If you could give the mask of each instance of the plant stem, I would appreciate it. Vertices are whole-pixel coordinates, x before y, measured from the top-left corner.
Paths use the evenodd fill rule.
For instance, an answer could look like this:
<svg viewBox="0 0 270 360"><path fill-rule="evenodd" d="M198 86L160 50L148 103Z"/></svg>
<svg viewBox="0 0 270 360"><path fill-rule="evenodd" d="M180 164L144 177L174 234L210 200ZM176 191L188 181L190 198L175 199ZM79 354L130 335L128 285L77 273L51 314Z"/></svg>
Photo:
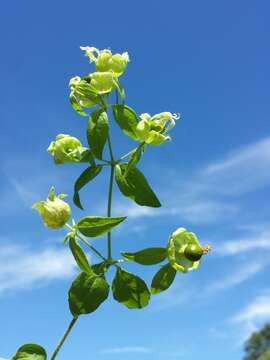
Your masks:
<svg viewBox="0 0 270 360"><path fill-rule="evenodd" d="M97 255L103 260L106 261L106 258L93 246L82 236L76 232L76 236L87 246ZM72 231L74 231L74 228L68 224L66 224L66 227Z"/></svg>
<svg viewBox="0 0 270 360"><path fill-rule="evenodd" d="M110 156L111 164L111 168L109 185L108 198L107 213L107 217L111 217L112 198L113 182L115 166L114 158L112 148L110 137L109 133L108 136L108 143ZM108 260L112 260L111 240L111 232L108 232L107 237L108 256Z"/></svg>
<svg viewBox="0 0 270 360"><path fill-rule="evenodd" d="M106 259L100 252L85 239L80 235L77 233L76 232L76 236L87 246L97 255L102 259L105 261Z"/></svg>
<svg viewBox="0 0 270 360"><path fill-rule="evenodd" d="M74 317L71 321L68 327L63 335L56 348L50 360L54 360L56 357L61 348L70 332L78 319L78 317L76 318Z"/></svg>

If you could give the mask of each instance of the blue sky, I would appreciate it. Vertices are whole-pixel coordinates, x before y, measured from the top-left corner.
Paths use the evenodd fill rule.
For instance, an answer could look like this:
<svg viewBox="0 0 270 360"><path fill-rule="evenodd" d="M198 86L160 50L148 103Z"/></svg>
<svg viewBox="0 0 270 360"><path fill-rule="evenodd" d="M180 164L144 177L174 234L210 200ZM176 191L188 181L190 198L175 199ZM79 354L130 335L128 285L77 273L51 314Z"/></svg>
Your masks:
<svg viewBox="0 0 270 360"><path fill-rule="evenodd" d="M75 113L68 103L68 81L72 76L86 74L91 68L78 46L110 47L113 52L129 51L131 60L123 80L127 95L127 103L139 113L168 111L181 113L181 118L172 132L173 141L158 148L148 149L140 166L163 204L161 209L142 208L121 197L115 187L113 203L113 214L129 215L129 220L113 233L114 255L122 250L133 251L147 246L165 246L169 234L178 227L183 226L197 233L203 243L212 243L213 252L204 259L198 272L178 276L172 288L164 294L153 298L149 307L138 311L129 311L110 298L96 313L82 317L59 355L59 359L160 359L241 359L243 355L243 342L249 334L270 319L270 235L269 212L270 161L269 34L269 1L141 1L131 2L47 1L15 1L3 3L0 22L1 52L1 146L0 209L1 223L0 246L0 300L1 304L0 355L7 360L23 342L40 343L50 354L70 320L66 297L71 279L75 277L77 269L62 241L65 231L50 231L44 227L31 205L45 197L51 184L59 191L72 195L72 183L85 166L79 165L55 166L46 151L49 142L59 133L73 134L85 141L85 120ZM102 176L81 193L88 215L104 215L108 176L105 171ZM112 123L112 140L115 151L119 155L134 147L134 143L126 137ZM143 276L149 281L158 268L128 265L127 269ZM99 249L105 249L105 239L101 238L94 242ZM85 214L74 208L75 219Z"/></svg>

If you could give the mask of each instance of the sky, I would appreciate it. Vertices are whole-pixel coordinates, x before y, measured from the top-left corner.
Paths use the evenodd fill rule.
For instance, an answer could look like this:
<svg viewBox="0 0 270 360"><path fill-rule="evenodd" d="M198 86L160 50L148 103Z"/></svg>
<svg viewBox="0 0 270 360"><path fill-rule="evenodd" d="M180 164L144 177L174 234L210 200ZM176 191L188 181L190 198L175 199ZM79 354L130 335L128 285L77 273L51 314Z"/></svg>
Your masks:
<svg viewBox="0 0 270 360"><path fill-rule="evenodd" d="M45 198L51 185L55 185L57 192L67 193L71 204L74 179L86 168L81 164L55 165L45 149L59 132L76 136L86 145L85 132L86 120L74 112L68 101L68 82L71 77L94 71L79 47L94 46L100 49L109 48L114 52L129 51L130 59L123 81L127 97L125 102L139 113L147 112L154 114L164 111L180 113L181 118L171 132L172 142L148 149L139 165L162 203L161 209L140 207L123 198L115 186L113 196L113 215L128 215L128 220L113 232L113 254L117 259L120 251L134 251L153 246L166 246L168 235L180 226L196 233L203 244L212 244L213 250L203 261L198 271L184 275L179 273L172 287L166 292L152 298L149 306L141 310L128 310L110 297L95 313L81 317L60 353L58 359L134 360L203 359L237 360L243 358L243 344L250 334L270 320L270 226L269 219L270 171L270 111L269 82L270 78L269 17L270 6L268 1L197 1L106 1L102 2L49 0L45 2L15 0L2 3L0 19L1 56L0 123L1 127L0 208L1 225L0 240L0 357L9 360L21 344L32 342L42 345L50 356L71 318L67 303L67 291L78 270L66 246L61 242L66 233L64 229L56 231L45 228L31 205ZM105 172L80 193L86 212L73 208L73 215L76 220L85 215L105 215L109 172ZM113 151L119 156L137 145L127 137L111 121ZM124 268L144 277L148 283L159 266L147 267L127 263ZM97 238L93 243L101 252L106 249L106 238ZM107 276L110 281L114 275L112 268ZM98 261L93 255L88 255L91 262Z"/></svg>

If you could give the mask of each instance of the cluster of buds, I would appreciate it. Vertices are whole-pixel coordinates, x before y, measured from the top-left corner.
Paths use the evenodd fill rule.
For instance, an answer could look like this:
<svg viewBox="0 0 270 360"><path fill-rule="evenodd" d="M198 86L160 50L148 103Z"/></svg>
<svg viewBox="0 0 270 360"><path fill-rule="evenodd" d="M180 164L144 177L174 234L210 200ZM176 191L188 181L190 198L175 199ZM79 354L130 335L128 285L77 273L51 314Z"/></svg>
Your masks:
<svg viewBox="0 0 270 360"><path fill-rule="evenodd" d="M60 134L56 136L56 141L51 142L47 150L54 158L55 164L61 164L75 162L80 162L82 155L87 149L83 147L80 141L76 138L72 136L64 134Z"/></svg>
<svg viewBox="0 0 270 360"><path fill-rule="evenodd" d="M202 247L199 241L194 233L188 231L184 228L179 228L173 232L169 239L167 250L168 254L168 258L171 265L175 270L182 272L188 272L193 270L197 270L200 264L202 256L208 253L212 248L209 246Z"/></svg>
<svg viewBox="0 0 270 360"><path fill-rule="evenodd" d="M127 52L120 54L118 53L114 54L108 49L100 50L93 47L79 47L84 51L86 56L89 58L90 62L94 62L96 66L96 71L88 75L82 79L78 76L72 78L69 84L71 92L76 98L81 106L89 108L99 103L101 95L107 94L113 91L117 85L117 80L124 72L129 61L129 56Z"/></svg>
<svg viewBox="0 0 270 360"><path fill-rule="evenodd" d="M140 120L136 128L136 133L139 140L147 144L154 145L160 145L166 141L171 139L167 132L175 126L175 120L179 119L180 116L177 114L173 114L169 112L163 112L152 116L148 113L144 113L140 115Z"/></svg>
<svg viewBox="0 0 270 360"><path fill-rule="evenodd" d="M112 73L116 77L121 76L124 72L129 61L130 61L129 56L127 52L120 54L118 53L114 54L108 49L100 50L94 47L90 47L80 47L81 50L85 51L85 55L89 58L90 62L94 62L96 65L96 71L99 73Z"/></svg>
<svg viewBox="0 0 270 360"><path fill-rule="evenodd" d="M38 211L45 225L46 226L52 229L58 229L63 227L71 217L71 209L68 203L62 200L62 199L68 195L62 194L57 195L59 196L55 196L55 190L53 186L50 191L46 200L35 203L32 207Z"/></svg>

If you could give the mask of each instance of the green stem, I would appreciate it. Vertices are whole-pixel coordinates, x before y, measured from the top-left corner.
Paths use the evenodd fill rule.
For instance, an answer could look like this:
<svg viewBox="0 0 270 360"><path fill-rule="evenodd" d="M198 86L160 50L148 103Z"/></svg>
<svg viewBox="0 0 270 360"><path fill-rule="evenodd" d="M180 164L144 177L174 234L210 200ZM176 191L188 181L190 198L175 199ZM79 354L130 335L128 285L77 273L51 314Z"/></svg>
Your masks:
<svg viewBox="0 0 270 360"><path fill-rule="evenodd" d="M138 147L133 149L126 154L121 157L117 162L121 162L119 161L123 160L131 155L133 152L142 147L145 145L145 142L141 142L143 143L140 143Z"/></svg>
<svg viewBox="0 0 270 360"><path fill-rule="evenodd" d="M110 156L111 164L111 168L109 185L108 198L107 213L107 217L111 217L112 198L113 182L115 166L114 158L112 148L110 137L110 135L108 135L108 143ZM111 232L108 232L107 237L108 258L108 260L112 260L111 238Z"/></svg>
<svg viewBox="0 0 270 360"><path fill-rule="evenodd" d="M70 332L78 319L74 317L71 321L68 327L63 335L56 348L50 360L54 360L56 357L61 348Z"/></svg>
<svg viewBox="0 0 270 360"><path fill-rule="evenodd" d="M82 236L76 232L75 235L87 246L97 255L103 260L106 261L106 258L93 246ZM72 231L74 231L74 228L68 224L66 224L66 227Z"/></svg>

